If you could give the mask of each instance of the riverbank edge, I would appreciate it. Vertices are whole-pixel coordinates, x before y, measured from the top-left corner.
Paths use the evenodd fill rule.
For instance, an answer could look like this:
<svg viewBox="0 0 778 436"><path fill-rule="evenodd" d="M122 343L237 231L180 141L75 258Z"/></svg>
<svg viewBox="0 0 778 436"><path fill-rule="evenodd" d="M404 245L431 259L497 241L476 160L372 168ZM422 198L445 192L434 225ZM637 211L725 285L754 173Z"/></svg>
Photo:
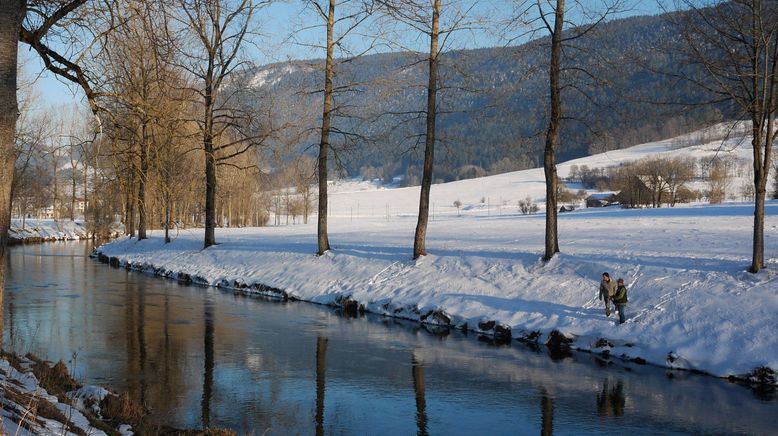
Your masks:
<svg viewBox="0 0 778 436"><path fill-rule="evenodd" d="M624 353L617 355L611 352L615 343L631 349L635 344L603 337L595 338L586 338L554 329L550 331L529 330L514 331L511 326L495 320L482 321L475 325L469 325L466 320L461 320L442 309L430 310L422 313L417 306L393 306L390 301L379 305L357 301L348 294L340 294L330 303L323 303L299 297L284 290L266 285L260 282L245 283L242 279L223 279L215 283L197 275L193 276L182 271L175 271L145 262L129 262L122 257L105 255L97 246L89 257L113 267L147 274L176 281L184 285L195 285L203 287L211 287L284 301L299 301L332 307L354 317L368 313L411 321L438 328L471 332L488 337L496 344L507 344L514 341L533 347L546 346L552 354L562 354L575 351L597 355L606 360L613 358L642 365L650 365L670 370L683 371L709 376L746 386L759 391L774 392L778 386L775 370L765 366L753 368L748 374L738 374L716 375L703 369L690 367L670 351L665 362L655 362L640 356Z"/></svg>
<svg viewBox="0 0 778 436"><path fill-rule="evenodd" d="M92 239L85 235L82 237L33 237L20 239L9 237L8 244L10 246L45 243L52 242L78 241Z"/></svg>
<svg viewBox="0 0 778 436"><path fill-rule="evenodd" d="M120 394L101 386L85 386L73 378L65 363L61 360L55 364L28 353L23 356L0 350L0 367L9 369L2 369L4 377L0 383L0 390L5 398L1 405L4 411L2 418L10 420L19 429L35 434L46 428L35 428L33 422L40 425L39 417L56 422L61 425L63 430L76 434L90 434L93 430L101 431L110 436L118 435L149 434L176 436L235 436L235 432L223 429L183 430L162 424L153 423L153 416L140 404L133 401L126 392ZM57 403L70 407L79 413L88 423L89 428L82 428L85 423L77 424L81 418L73 414L64 415ZM25 392L23 384L15 375L32 380L32 384ZM15 411L20 412L21 416L13 415ZM0 426L1 433L4 426Z"/></svg>
<svg viewBox="0 0 778 436"><path fill-rule="evenodd" d="M85 240L91 238L82 221L72 221L68 220L63 222L72 226L71 230L61 228L60 221L52 220L49 222L57 227L52 227L42 226L40 220L31 222L23 227L18 226L17 220L13 220L8 237L8 246L28 244L35 244L48 242L71 241ZM19 237L21 234L26 236Z"/></svg>

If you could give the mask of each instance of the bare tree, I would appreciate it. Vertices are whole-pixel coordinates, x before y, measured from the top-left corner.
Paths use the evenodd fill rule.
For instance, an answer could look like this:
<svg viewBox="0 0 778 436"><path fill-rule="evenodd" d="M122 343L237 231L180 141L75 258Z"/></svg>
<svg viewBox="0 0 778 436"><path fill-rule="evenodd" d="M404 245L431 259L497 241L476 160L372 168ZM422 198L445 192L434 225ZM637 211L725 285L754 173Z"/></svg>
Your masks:
<svg viewBox="0 0 778 436"><path fill-rule="evenodd" d="M294 160L295 172L295 184L297 189L297 193L301 201L303 221L307 225L313 198L315 194L314 182L316 178L317 166L317 162L314 162L309 156L303 155Z"/></svg>
<svg viewBox="0 0 778 436"><path fill-rule="evenodd" d="M317 254L321 255L330 249L327 227L328 199L327 181L328 167L328 158L330 142L330 134L332 118L333 71L334 39L335 10L336 0L330 0L326 12L317 1L311 1L326 22L326 57L321 135L318 157L318 187L319 194L317 236L318 249Z"/></svg>
<svg viewBox="0 0 778 436"><path fill-rule="evenodd" d="M390 14L427 37L429 41L429 49L426 60L428 71L426 91L427 97L424 142L424 160L421 184L418 216L414 239L413 258L416 259L427 254L426 245L426 234L429 216L429 198L432 184L436 133L437 107L437 95L439 87L439 80L440 38L441 34L440 23L442 4L441 0L387 0L380 3L388 10Z"/></svg>
<svg viewBox="0 0 778 436"><path fill-rule="evenodd" d="M556 145L562 118L561 86L560 81L564 18L565 14L565 0L557 0L556 5L553 9L553 20L550 24L546 17L547 12L543 10L540 0L537 3L541 18L551 37L551 55L549 63L550 117L545 139L544 152L544 172L546 184L546 223L544 260L549 260L559 251L557 220L557 188L558 178L556 168Z"/></svg>
<svg viewBox="0 0 778 436"><path fill-rule="evenodd" d="M428 85L427 90L427 111L425 145L424 162L417 224L414 239L413 259L426 255L426 234L429 211L429 199L433 174L435 136L436 130L436 103L438 84L439 48L441 0L433 0L431 18L428 36L430 40Z"/></svg>
<svg viewBox="0 0 778 436"><path fill-rule="evenodd" d="M328 179L329 171L328 162L329 156L334 150L331 143L333 133L348 137L360 136L334 127L333 120L339 110L334 101L335 92L347 92L351 86L346 84L335 85L338 66L343 62L349 62L372 49L371 43L358 54L349 53L345 46L346 39L370 17L373 11L373 0L310 0L306 0L306 4L310 6L321 21L325 30L326 37L324 45L305 43L325 50L325 56L322 111L320 134L318 148L318 165L317 169L318 187L317 248L317 254L321 255L330 249L328 230ZM335 57L337 47L342 53L351 54L348 58L338 61Z"/></svg>
<svg viewBox="0 0 778 436"><path fill-rule="evenodd" d="M715 103L727 103L736 110L736 118L749 121L753 156L755 203L752 260L749 272L756 273L764 267L764 233L766 185L771 164L773 142L776 137L775 124L778 88L778 4L774 1L752 0L722 1L704 0L679 0L678 5L688 11L680 16L678 23L682 31L689 62L702 68L705 74L701 79L689 78L712 93Z"/></svg>
<svg viewBox="0 0 778 436"><path fill-rule="evenodd" d="M95 70L102 69L105 107L110 111L111 119L126 149L121 151L121 158L129 161L128 170L135 173L127 187L131 192L138 211L137 232L138 240L146 239L149 224L150 202L149 190L153 167L151 160L157 145L153 140L154 130L167 123L162 121L179 112L171 112L171 106L175 109L181 100L180 81L171 70L170 64L173 54L173 46L168 37L168 23L159 4L152 2L136 2L109 12L121 23L105 40L103 49L95 59Z"/></svg>
<svg viewBox="0 0 778 436"><path fill-rule="evenodd" d="M516 22L527 21L530 27L529 35L537 34L536 23L540 23L540 30L549 36L550 55L548 63L549 95L549 117L544 139L543 163L546 186L546 215L545 248L543 259L547 261L560 251L558 239L558 179L556 167L556 155L557 143L563 120L574 120L574 117L563 114L563 93L565 89L583 92L583 86L563 82L562 77L563 72L569 73L576 72L590 79L595 76L584 69L571 65L565 65L565 47L572 49L574 41L584 37L592 31L620 8L621 0L604 1L601 8L594 8L579 0L573 0L572 6L577 9L577 15L590 22L585 25L578 25L568 18L570 12L565 0L545 1L516 1L518 16Z"/></svg>
<svg viewBox="0 0 778 436"><path fill-rule="evenodd" d="M15 147L16 160L11 190L12 202L14 208L22 219L22 229L25 228L26 218L34 206L41 202L44 178L41 173L45 172L42 167L44 150L48 139L54 135L50 111L34 111L38 104L37 93L33 92L33 82L22 80L20 90L23 94L20 99L20 117L17 124Z"/></svg>
<svg viewBox="0 0 778 436"><path fill-rule="evenodd" d="M453 36L458 33L466 33L482 26L482 20L474 12L479 2L475 0L451 2L436 0L384 0L377 2L400 26L419 36L414 38L427 46L424 51L404 46L402 35L390 43L405 50L418 53L418 60L402 68L408 68L424 64L426 68L426 82L423 87L426 98L426 104L423 109L394 112L388 114L401 119L400 125L408 123L419 130L405 139L412 139L411 149L417 149L424 144L424 159L421 169L419 211L414 239L413 258L416 259L427 254L426 241L430 205L429 199L434 176L435 146L446 141L438 135L437 124L439 116L461 108L448 108L441 110L441 98L446 96L440 91L453 90L461 92L471 91L465 85L465 81L452 80L452 84L444 83L447 78L445 74L441 74L441 64L446 59L445 52L450 50L455 41L461 43L465 40ZM404 186L418 184L418 167L412 165L407 168L403 182ZM445 72L462 75L462 71L453 62L446 65Z"/></svg>
<svg viewBox="0 0 778 436"><path fill-rule="evenodd" d="M658 158L647 158L633 165L635 173L651 193L651 206L655 208L661 207L661 203L663 202L664 194L668 193L669 187L665 176L664 169L667 163L664 159Z"/></svg>
<svg viewBox="0 0 778 436"><path fill-rule="evenodd" d="M669 206L674 207L678 199L678 193L694 178L694 166L690 159L675 157L666 160L664 164L661 168L662 174L667 186L667 190L669 195Z"/></svg>
<svg viewBox="0 0 778 436"><path fill-rule="evenodd" d="M76 215L77 203L79 194L78 187L79 182L83 180L82 176L86 173L85 151L88 142L91 142L90 128L80 117L79 111L75 111L70 122L70 130L67 136L68 142L64 145L67 149L67 155L70 166L69 180L70 182L70 205L68 209L69 219L74 222Z"/></svg>
<svg viewBox="0 0 778 436"><path fill-rule="evenodd" d="M706 186L707 184L706 196L710 204L717 204L721 203L726 199L727 193L731 180L730 176L724 163L720 160L716 158L710 166L706 178Z"/></svg>
<svg viewBox="0 0 778 436"><path fill-rule="evenodd" d="M198 97L202 115L196 120L200 130L205 166L205 225L204 248L215 245L217 165L250 150L267 138L267 133L251 131L254 127L250 114L239 111L230 105L232 94L225 93L229 78L245 64L241 57L243 47L251 33L252 19L259 8L270 3L267 1L240 0L178 0L174 18L179 25L178 34L183 60L179 64L196 82L192 90ZM224 132L233 130L237 139L222 141Z"/></svg>

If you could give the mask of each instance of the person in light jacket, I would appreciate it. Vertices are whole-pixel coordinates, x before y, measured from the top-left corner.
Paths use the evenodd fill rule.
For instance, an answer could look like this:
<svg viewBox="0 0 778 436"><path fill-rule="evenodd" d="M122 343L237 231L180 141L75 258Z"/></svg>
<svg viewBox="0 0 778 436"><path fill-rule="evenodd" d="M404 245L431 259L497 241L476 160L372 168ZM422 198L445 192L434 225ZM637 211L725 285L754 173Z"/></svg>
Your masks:
<svg viewBox="0 0 778 436"><path fill-rule="evenodd" d="M612 299L619 313L619 324L623 324L625 321L625 315L624 310L626 305L628 301L627 294L627 289L624 284L624 280L620 277L617 282L617 287L615 295Z"/></svg>
<svg viewBox="0 0 778 436"><path fill-rule="evenodd" d="M600 301L604 301L605 306L605 310L606 316L610 316L611 311L610 302L612 298L616 292L616 286L615 282L611 279L608 272L604 272L602 275L602 280L600 284L599 293L599 297Z"/></svg>

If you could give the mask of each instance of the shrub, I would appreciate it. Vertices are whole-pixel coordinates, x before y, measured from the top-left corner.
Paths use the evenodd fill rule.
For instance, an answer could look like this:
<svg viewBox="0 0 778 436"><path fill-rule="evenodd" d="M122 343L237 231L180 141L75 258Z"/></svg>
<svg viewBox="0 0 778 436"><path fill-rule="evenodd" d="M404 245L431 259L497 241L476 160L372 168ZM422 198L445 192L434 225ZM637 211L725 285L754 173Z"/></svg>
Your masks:
<svg viewBox="0 0 778 436"><path fill-rule="evenodd" d="M528 196L524 199L518 201L518 206L521 213L525 215L530 214L535 214L538 210L538 205L532 201L532 199Z"/></svg>

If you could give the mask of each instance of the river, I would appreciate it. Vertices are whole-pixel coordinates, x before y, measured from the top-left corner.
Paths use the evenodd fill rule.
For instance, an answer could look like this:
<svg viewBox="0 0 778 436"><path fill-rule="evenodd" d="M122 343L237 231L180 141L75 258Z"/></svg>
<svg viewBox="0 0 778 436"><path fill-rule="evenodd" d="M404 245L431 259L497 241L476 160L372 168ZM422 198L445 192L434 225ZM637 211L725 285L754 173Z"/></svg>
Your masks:
<svg viewBox="0 0 778 436"><path fill-rule="evenodd" d="M305 303L283 303L207 288L180 285L173 281L108 267L89 258L90 243L71 242L18 246L10 249L4 328L4 347L21 354L31 352L51 360L65 359L80 382L105 385L128 392L148 407L159 422L186 428L222 427L245 434L350 434L647 434L713 433L718 434L774 434L778 426L778 401L775 394L763 394L710 377L603 359L584 353L551 357L543 346L537 351L518 343L497 346L476 335L426 329L414 323L374 316L349 318L329 308Z"/></svg>

